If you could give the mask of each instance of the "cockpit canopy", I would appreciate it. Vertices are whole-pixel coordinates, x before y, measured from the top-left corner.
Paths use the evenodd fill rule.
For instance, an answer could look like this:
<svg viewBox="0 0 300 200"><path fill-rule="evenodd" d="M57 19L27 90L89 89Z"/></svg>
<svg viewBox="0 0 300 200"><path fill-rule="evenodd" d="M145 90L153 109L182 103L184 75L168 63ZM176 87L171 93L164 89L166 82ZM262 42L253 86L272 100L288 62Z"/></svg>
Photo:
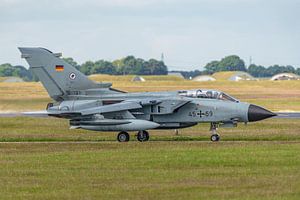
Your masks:
<svg viewBox="0 0 300 200"><path fill-rule="evenodd" d="M192 90L178 91L178 94L181 96L183 96L191 98L199 98L214 99L228 101L234 102L238 102L240 101L234 98L229 95L228 95L223 92L216 91L212 90L202 90L198 89L200 90Z"/></svg>

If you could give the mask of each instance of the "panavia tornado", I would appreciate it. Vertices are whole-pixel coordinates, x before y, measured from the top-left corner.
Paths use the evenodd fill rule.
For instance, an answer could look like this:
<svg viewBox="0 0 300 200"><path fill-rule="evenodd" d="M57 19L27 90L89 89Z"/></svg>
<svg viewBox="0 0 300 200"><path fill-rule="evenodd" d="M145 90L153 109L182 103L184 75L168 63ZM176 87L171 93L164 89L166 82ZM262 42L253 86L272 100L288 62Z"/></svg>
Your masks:
<svg viewBox="0 0 300 200"><path fill-rule="evenodd" d="M117 140L120 142L127 142L130 138L129 131L133 131L137 132L136 136L138 141L144 142L149 140L149 135L148 130L157 129L177 129L189 127L202 123L210 123L211 137L211 141L219 141L220 137L216 130L220 127L236 127L239 122L247 123L261 120L275 116L276 114L261 107L237 100L224 92L204 89L157 92L147 92L129 93L112 88L112 83L97 83L89 79L74 67L63 60L60 53L55 53L43 48L23 48L22 46L19 50L30 66L30 70L38 77L54 102L48 104L46 110L42 111L25 113L28 115L39 116L49 116L69 119L71 129L83 129L95 131L118 131Z"/></svg>

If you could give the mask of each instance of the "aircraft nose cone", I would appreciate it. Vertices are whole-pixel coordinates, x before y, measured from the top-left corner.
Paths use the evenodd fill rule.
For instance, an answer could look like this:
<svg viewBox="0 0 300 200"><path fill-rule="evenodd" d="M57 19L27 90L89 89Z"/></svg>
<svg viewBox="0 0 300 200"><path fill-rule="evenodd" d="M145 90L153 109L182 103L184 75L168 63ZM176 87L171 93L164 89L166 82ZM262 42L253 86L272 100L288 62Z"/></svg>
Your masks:
<svg viewBox="0 0 300 200"><path fill-rule="evenodd" d="M276 116L276 114L270 111L258 106L251 104L250 105L248 109L248 121L250 122L262 120L268 118L275 116Z"/></svg>

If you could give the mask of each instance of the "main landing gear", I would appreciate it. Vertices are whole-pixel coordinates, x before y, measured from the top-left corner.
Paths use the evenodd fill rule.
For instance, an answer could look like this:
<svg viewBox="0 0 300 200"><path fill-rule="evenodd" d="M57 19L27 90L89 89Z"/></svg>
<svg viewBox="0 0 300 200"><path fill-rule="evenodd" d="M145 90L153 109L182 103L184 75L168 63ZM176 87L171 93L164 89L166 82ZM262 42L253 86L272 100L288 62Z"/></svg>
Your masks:
<svg viewBox="0 0 300 200"><path fill-rule="evenodd" d="M212 133L211 137L211 141L214 142L216 142L220 140L220 137L218 133L217 132L217 128L218 124L216 123L211 123L211 125L210 129Z"/></svg>
<svg viewBox="0 0 300 200"><path fill-rule="evenodd" d="M128 133L124 131L123 131L119 133L117 137L117 140L120 142L128 142L130 139L130 137Z"/></svg>
<svg viewBox="0 0 300 200"><path fill-rule="evenodd" d="M149 140L149 134L148 132L144 130L145 131L139 131L136 136L138 141L143 142L145 142ZM123 131L119 133L117 137L117 140L120 142L128 142L130 140L130 136L127 132Z"/></svg>

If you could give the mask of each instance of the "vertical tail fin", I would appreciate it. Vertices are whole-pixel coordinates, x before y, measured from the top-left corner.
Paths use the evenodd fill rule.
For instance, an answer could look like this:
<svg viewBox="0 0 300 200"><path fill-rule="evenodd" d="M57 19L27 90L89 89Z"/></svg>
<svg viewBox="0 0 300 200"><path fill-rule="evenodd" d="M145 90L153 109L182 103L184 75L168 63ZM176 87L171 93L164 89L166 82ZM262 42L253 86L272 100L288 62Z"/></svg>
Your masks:
<svg viewBox="0 0 300 200"><path fill-rule="evenodd" d="M57 101L64 99L68 96L68 91L77 91L89 89L97 87L97 84L89 79L83 74L74 67L69 64L59 57L61 55L55 54L48 50L43 48L26 48L20 47L19 49L22 54L22 58L25 58L29 65L31 69L43 84L50 96L52 98Z"/></svg>

